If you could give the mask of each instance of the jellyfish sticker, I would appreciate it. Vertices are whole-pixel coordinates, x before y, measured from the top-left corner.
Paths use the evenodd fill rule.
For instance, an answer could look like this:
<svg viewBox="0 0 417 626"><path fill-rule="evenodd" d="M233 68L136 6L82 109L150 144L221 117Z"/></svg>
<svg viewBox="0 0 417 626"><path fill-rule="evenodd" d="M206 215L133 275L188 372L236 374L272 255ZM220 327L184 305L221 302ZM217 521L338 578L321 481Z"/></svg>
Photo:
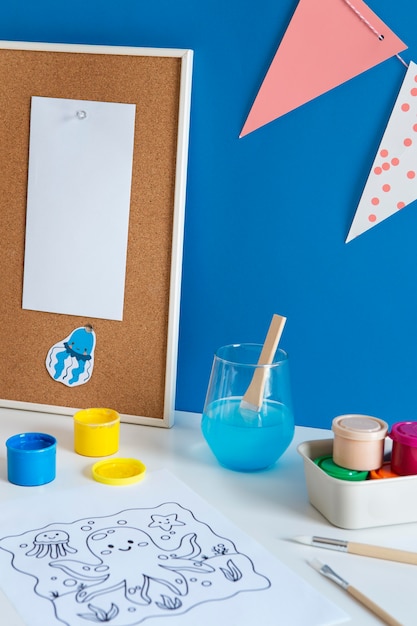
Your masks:
<svg viewBox="0 0 417 626"><path fill-rule="evenodd" d="M85 326L76 328L69 336L53 345L48 352L46 360L46 367L50 375L53 379L62 383L69 387L73 387L84 384L91 378L94 364L94 352L96 341L96 335L91 325L87 324Z"/></svg>

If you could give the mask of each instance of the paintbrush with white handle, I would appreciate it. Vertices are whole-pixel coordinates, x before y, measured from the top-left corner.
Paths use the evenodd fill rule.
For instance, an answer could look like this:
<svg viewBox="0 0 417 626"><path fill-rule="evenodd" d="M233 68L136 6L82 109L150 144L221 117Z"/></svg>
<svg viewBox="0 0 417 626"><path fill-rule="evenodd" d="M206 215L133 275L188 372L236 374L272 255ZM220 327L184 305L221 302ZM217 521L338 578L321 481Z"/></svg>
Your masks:
<svg viewBox="0 0 417 626"><path fill-rule="evenodd" d="M240 408L258 413L262 407L264 390L266 379L267 369L262 365L270 365L273 361L285 324L286 318L280 315L274 314L257 364L259 367L256 368L251 381L240 403Z"/></svg>
<svg viewBox="0 0 417 626"><path fill-rule="evenodd" d="M353 597L382 620L386 624L389 626L403 626L402 624L389 614L373 601L356 588L349 583L340 576L329 566L316 559L312 559L314 560L308 561L309 565L320 573L334 582L344 589Z"/></svg>
<svg viewBox="0 0 417 626"><path fill-rule="evenodd" d="M336 539L327 538L315 536L299 536L294 538L296 542L311 546L324 548L364 556L410 564L417 565L417 553L408 551L385 547Z"/></svg>

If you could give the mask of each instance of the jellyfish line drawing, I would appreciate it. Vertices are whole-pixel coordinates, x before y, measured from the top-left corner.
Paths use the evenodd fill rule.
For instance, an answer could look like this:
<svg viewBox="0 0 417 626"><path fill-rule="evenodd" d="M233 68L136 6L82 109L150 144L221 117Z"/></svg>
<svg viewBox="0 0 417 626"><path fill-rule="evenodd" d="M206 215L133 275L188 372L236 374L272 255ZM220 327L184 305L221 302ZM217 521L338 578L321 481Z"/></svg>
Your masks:
<svg viewBox="0 0 417 626"><path fill-rule="evenodd" d="M46 532L39 533L34 537L33 546L26 554L26 556L34 556L37 558L41 558L48 557L54 560L60 557L64 557L68 554L74 554L78 551L69 545L69 536L67 532L60 530L54 530Z"/></svg>

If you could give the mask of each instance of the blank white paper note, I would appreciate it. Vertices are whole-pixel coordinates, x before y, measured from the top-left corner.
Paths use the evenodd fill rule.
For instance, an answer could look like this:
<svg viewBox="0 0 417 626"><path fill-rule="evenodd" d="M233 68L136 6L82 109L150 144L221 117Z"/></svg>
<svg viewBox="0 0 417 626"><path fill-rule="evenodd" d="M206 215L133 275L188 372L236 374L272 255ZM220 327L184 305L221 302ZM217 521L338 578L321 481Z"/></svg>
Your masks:
<svg viewBox="0 0 417 626"><path fill-rule="evenodd" d="M134 138L135 105L39 97L33 97L31 111L27 208L23 294L23 309L122 321L124 297Z"/></svg>

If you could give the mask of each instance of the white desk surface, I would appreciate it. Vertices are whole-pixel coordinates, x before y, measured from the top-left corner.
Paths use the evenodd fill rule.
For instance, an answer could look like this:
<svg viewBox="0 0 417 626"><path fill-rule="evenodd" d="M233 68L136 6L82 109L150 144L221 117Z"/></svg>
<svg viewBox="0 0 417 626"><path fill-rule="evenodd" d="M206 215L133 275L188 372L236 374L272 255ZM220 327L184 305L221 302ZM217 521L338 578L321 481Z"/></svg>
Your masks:
<svg viewBox="0 0 417 626"><path fill-rule="evenodd" d="M413 566L315 548L293 542L290 538L300 535L316 535L409 549L417 545L417 523L358 530L344 530L333 526L309 504L305 487L303 461L296 449L298 444L307 440L332 437L328 430L297 427L292 445L273 468L259 473L239 473L223 469L213 457L200 432L200 415L178 412L172 429L125 424L121 424L120 449L117 455L140 458L150 471L163 468L170 471L244 531L255 539L300 576L346 611L351 618L346 624L357 626L375 626L382 623L341 589L310 567L306 561L315 558L327 563L347 580L375 601L405 626L415 626L417 622L416 593L417 569ZM73 452L73 438L72 417L7 409L0 409L0 531L1 527L1 508L7 506L7 501L24 497L28 489L52 493L85 484L90 480L89 468L95 460L79 456ZM56 478L52 483L39 487L21 487L13 485L7 481L5 440L11 435L28 431L41 431L54 435L58 441ZM25 626L22 621L0 590L0 622L5 626Z"/></svg>

